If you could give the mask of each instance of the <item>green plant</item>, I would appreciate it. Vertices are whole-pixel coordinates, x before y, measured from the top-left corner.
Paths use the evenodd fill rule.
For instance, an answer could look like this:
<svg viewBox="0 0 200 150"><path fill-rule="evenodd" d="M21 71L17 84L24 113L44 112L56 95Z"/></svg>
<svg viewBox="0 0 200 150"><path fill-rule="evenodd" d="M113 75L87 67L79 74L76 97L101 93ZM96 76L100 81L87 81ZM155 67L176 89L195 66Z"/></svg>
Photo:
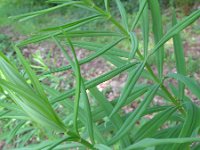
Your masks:
<svg viewBox="0 0 200 150"><path fill-rule="evenodd" d="M44 29L38 34L16 44L14 48L25 70L25 74L21 74L13 64L2 54L0 58L0 73L1 77L0 82L1 91L4 95L0 104L1 118L16 118L17 120L9 120L15 128L9 134L1 137L1 139L6 139L8 143L17 136L22 138L16 144L17 149L23 149L22 147L33 149L65 149L69 148L90 149L168 149L196 149L199 145L200 138L198 137L200 124L198 117L200 113L199 107L184 92L186 87L200 100L200 85L191 78L186 75L186 70L184 57L184 53L180 36L180 32L200 17L200 9L194 12L177 23L175 12L173 10L172 26L165 35L162 30L163 26L159 4L157 0L143 0L139 1L140 7L136 16L129 25L126 12L120 0L115 1L121 15L120 22L113 17L109 5L109 0L104 0L105 9L99 7L91 0L76 1L66 0L49 0L49 2L60 3L57 6L39 11L20 15L13 18L23 21L52 11L60 8L73 5L82 9L87 9L91 11L91 16L87 17L59 26ZM56 72L60 72L71 69L75 75L76 86L68 91L61 93L45 85L37 79L37 76L23 57L19 48L29 44L43 41L47 39L50 39L57 44L70 64L69 65L54 69L43 73L42 76ZM101 56L117 68L92 80L86 81L81 74L80 65L81 65L89 62ZM127 71L128 77L119 97L111 102L108 101L103 93L98 90L97 85L114 77L124 71ZM164 44L173 37L174 49L177 73L163 74L164 54ZM107 23L113 24L116 29L112 31L79 30L79 27L99 19ZM104 43L100 44L92 42L80 42L76 39L83 37L103 37L108 36L114 41L108 44ZM75 47L82 47L94 52L82 60L78 60L75 51ZM151 14L155 44L153 49L149 50L149 14ZM143 51L138 48L138 41L137 36L134 31L139 22L142 30L143 42ZM136 109L127 114L122 111L122 107L141 99ZM156 58L157 73L153 71L148 63L148 59L154 55ZM126 41L130 44L131 50L127 51L116 46L122 41ZM161 97L164 105L153 105L152 101L157 94ZM174 79L178 81L177 87L170 83L169 79ZM142 83L141 77L152 82ZM37 137L38 140L29 141L30 137ZM66 45L71 51L72 57L66 50ZM144 118L145 115L152 116L150 120ZM28 142L33 144L27 145Z"/></svg>

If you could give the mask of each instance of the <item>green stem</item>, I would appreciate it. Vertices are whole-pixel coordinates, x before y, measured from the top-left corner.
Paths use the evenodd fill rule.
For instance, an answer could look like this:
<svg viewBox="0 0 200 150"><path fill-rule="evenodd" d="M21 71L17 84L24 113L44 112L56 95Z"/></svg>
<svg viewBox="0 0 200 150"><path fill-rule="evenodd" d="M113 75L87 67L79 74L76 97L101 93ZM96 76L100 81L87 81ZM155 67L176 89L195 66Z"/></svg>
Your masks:
<svg viewBox="0 0 200 150"><path fill-rule="evenodd" d="M160 83L162 83L161 86L161 88L163 91L172 102L174 105L179 106L180 106L180 104L176 98L171 95L171 94L163 84L160 79L158 78L157 77L154 73L149 64L146 62L145 66L147 69L147 70L150 74L155 82ZM138 50L137 53L141 60L144 60L144 58L140 52ZM179 108L180 111L183 115L185 113L183 109L181 108Z"/></svg>
<svg viewBox="0 0 200 150"><path fill-rule="evenodd" d="M163 84L161 84L161 88L164 92L174 104L174 105L179 106L180 106L180 104L176 98L171 95L171 94ZM111 16L110 16L109 20L117 27L118 27L119 30L124 33L124 34L129 36L129 35L125 29ZM148 64L147 62L145 65L145 66L147 69L147 70L153 78L155 82L160 83L162 83L157 77L154 73L151 68ZM94 6L95 9L102 14L106 15L106 13L108 17L108 13L103 11L103 10L96 6ZM142 61L143 59L144 61L144 58L140 52L138 50L137 53ZM180 108L179 110L184 114L184 110Z"/></svg>
<svg viewBox="0 0 200 150"><path fill-rule="evenodd" d="M91 6L101 14L105 16L107 19L108 17L108 21L109 19L121 32L127 36L129 36L128 32L124 29L122 25L112 17L110 13L106 12L97 6L95 5L93 6Z"/></svg>
<svg viewBox="0 0 200 150"><path fill-rule="evenodd" d="M85 140L75 133L70 131L68 131L67 134L68 135L72 137L74 137L73 140L75 142L81 143L82 144L88 148L90 149L94 149L93 145L87 141Z"/></svg>

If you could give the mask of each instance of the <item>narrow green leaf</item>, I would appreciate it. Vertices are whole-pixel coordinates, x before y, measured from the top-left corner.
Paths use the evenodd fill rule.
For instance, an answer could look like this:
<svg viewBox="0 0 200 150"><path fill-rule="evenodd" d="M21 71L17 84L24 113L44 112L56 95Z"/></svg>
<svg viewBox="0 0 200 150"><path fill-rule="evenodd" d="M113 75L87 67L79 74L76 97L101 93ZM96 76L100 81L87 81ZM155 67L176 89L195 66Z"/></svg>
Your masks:
<svg viewBox="0 0 200 150"><path fill-rule="evenodd" d="M101 144L96 144L94 147L99 150L113 150L111 148L105 145Z"/></svg>
<svg viewBox="0 0 200 150"><path fill-rule="evenodd" d="M183 123L183 128L182 128L180 133L178 137L180 138L184 137L188 137L192 136L193 131L200 125L200 122L198 118L200 114L200 109L194 104L193 103L191 100L187 100L187 102L185 104L186 110L187 108L187 113L184 124ZM179 145L177 144L172 146L172 150L181 149L183 149L189 146L188 143L184 143L186 144L179 144Z"/></svg>
<svg viewBox="0 0 200 150"><path fill-rule="evenodd" d="M93 88L89 89L89 90L92 95L96 100L97 101L98 101L100 107L102 107L105 112L107 116L108 117L113 109L113 107L111 103L109 103L109 102L101 92L95 87L96 88ZM121 126L123 123L123 122L121 118L118 114L114 114L110 119L114 128L117 130L119 130ZM128 145L130 142L127 136L123 137L125 138L120 138L120 140L122 140L125 145Z"/></svg>
<svg viewBox="0 0 200 150"><path fill-rule="evenodd" d="M125 8L124 7L120 0L116 0L117 6L121 15L122 21L123 24L126 30L129 31L128 23L128 19Z"/></svg>
<svg viewBox="0 0 200 150"><path fill-rule="evenodd" d="M33 12L19 15L15 16L12 16L8 18L15 19L16 19L20 21L24 21L40 15L44 15L44 14L48 13L57 9L61 9L60 8L70 5L81 4L83 3L80 1L69 1L71 2L67 2L63 4L59 5L49 8Z"/></svg>
<svg viewBox="0 0 200 150"><path fill-rule="evenodd" d="M92 15L94 16L87 17L73 22L69 23L59 26L49 28L43 29L41 30L44 31L57 31L66 29L64 30L67 31L78 28L79 27L92 21L96 20L103 17L101 16L103 15Z"/></svg>
<svg viewBox="0 0 200 150"><path fill-rule="evenodd" d="M155 44L157 44L163 36L163 32L162 21L160 8L158 0L148 0L148 3L150 7L152 18L153 24L153 28L154 38ZM156 61L158 72L159 77L162 78L163 70L164 53L164 48L162 45L156 53L155 52L156 59L157 63Z"/></svg>
<svg viewBox="0 0 200 150"><path fill-rule="evenodd" d="M176 109L177 108L171 107L159 113L152 119L147 122L142 126L141 127L134 136L134 141L138 141L148 137L152 137L155 133L160 127L160 126L164 124L164 122L166 122L169 117L173 114Z"/></svg>
<svg viewBox="0 0 200 150"><path fill-rule="evenodd" d="M100 49L98 49L97 48L96 53L91 54L87 57L84 59L80 60L79 64L81 65L87 63L100 56L107 52L109 52L111 49L112 48L124 39L126 38L122 38L118 40L117 41L107 45ZM66 70L71 68L71 65L69 65L61 69L62 70L66 69ZM52 72L51 70L50 72Z"/></svg>
<svg viewBox="0 0 200 150"><path fill-rule="evenodd" d="M100 51L98 50L102 49L102 47L105 47L105 44L103 44L92 42L82 42L74 41L72 42L74 46L86 49L92 51ZM115 47L113 47L105 54L109 54L111 55L123 57L128 58L128 51L126 51L119 49Z"/></svg>
<svg viewBox="0 0 200 150"><path fill-rule="evenodd" d="M179 144L183 143L187 143L198 142L200 141L200 138L175 138L161 139L147 138L145 139L144 139L126 148L125 150L129 150L141 148L146 148L148 147L160 145L167 144L179 143Z"/></svg>
<svg viewBox="0 0 200 150"><path fill-rule="evenodd" d="M84 31L80 30L81 31L70 31L66 32L66 35L65 36L73 38L71 37L91 37L106 36L118 36L118 37L122 35L120 34L115 32L105 31L98 31L88 30ZM59 36L62 37L62 35ZM72 43L74 43L73 41Z"/></svg>
<svg viewBox="0 0 200 150"><path fill-rule="evenodd" d="M160 86L161 85L154 85L149 91L146 95L144 99L135 111L131 113L131 114L125 121L121 127L114 136L109 142L109 144L113 144L123 137L125 135L126 135L136 122L141 117L145 110L153 99L156 93Z"/></svg>
<svg viewBox="0 0 200 150"><path fill-rule="evenodd" d="M184 75L186 75L186 69L184 55L184 51L181 38L179 33L177 34L173 37L174 52L175 52L176 63L177 73ZM179 87L179 98L182 100L184 96L184 84L179 81L178 85ZM175 15L175 11L173 8L173 14L172 23L173 25L177 24L176 13Z"/></svg>
<svg viewBox="0 0 200 150"><path fill-rule="evenodd" d="M132 63L125 65L114 70L104 74L98 77L97 78L90 81L88 81L85 83L86 89L88 89L96 86L101 83L110 79L124 71L130 68L135 66L138 63ZM74 89L69 90L67 93L65 93L60 95L50 100L53 103L64 100L66 98L73 95L74 93Z"/></svg>
<svg viewBox="0 0 200 150"><path fill-rule="evenodd" d="M0 85L8 92L10 96L23 110L26 114L30 116L32 120L41 125L44 127L48 127L49 129L54 130L65 132L65 127L53 110L50 105L47 104L49 103L44 103L44 100L40 97L35 94L35 92L31 92L27 89L22 88L7 81L0 79Z"/></svg>
<svg viewBox="0 0 200 150"><path fill-rule="evenodd" d="M200 91L199 93L200 89L200 85L190 78L186 76L180 74L170 73L172 74L168 74L167 77L173 78L185 84L185 86L186 86L190 89L192 93L200 99Z"/></svg>
<svg viewBox="0 0 200 150"><path fill-rule="evenodd" d="M71 50L74 57L74 62L67 52L62 46L58 40L54 37L53 38L57 45L61 50L66 58L69 62L72 67L72 69L75 74L76 78L75 98L74 102L75 100L74 109L74 121L73 119L74 125L74 129L77 134L79 133L78 128L78 117L79 103L80 99L81 85L81 80L80 67L78 63L78 61L76 57L76 55L74 51L73 45L72 45L70 40L68 38L68 42L70 43Z"/></svg>
<svg viewBox="0 0 200 150"><path fill-rule="evenodd" d="M133 57L134 59L135 54L138 49L138 41L136 36L135 33L131 32L129 32L130 39L131 43L131 50L129 55L129 59L130 61Z"/></svg>
<svg viewBox="0 0 200 150"><path fill-rule="evenodd" d="M135 28L140 18L145 7L147 3L147 0L142 0L142 1L140 5L139 11L137 13L136 18L135 18L131 27L131 30L129 31L133 31Z"/></svg>
<svg viewBox="0 0 200 150"><path fill-rule="evenodd" d="M33 72L30 66L27 61L26 61L22 55L22 54L19 48L15 46L14 48L17 54L17 55L21 62L23 66L26 71L27 75L28 73L29 78L31 81L31 83L36 91L38 92L36 93L39 93L42 98L47 101L46 95L43 88L39 82L39 80L38 80L36 75L35 72Z"/></svg>
<svg viewBox="0 0 200 150"><path fill-rule="evenodd" d="M148 14L149 16L148 7L148 3L147 3L144 8L141 19L141 24L143 39L144 43L143 41L144 54L144 58L146 58L148 53L148 49L149 35L149 18ZM139 1L140 7L141 9L143 6L143 1L147 1L145 0L141 0Z"/></svg>
<svg viewBox="0 0 200 150"><path fill-rule="evenodd" d="M110 7L109 6L110 0L104 0L104 2L105 8L107 12L110 12Z"/></svg>
<svg viewBox="0 0 200 150"><path fill-rule="evenodd" d="M179 22L170 29L168 31L160 40L155 46L153 49L151 54L149 55L153 55L156 51L158 51L161 46L171 38L175 35L179 33L180 31L184 29L195 21L200 17L200 10L197 10L195 11L191 14L183 19L183 20Z"/></svg>
<svg viewBox="0 0 200 150"><path fill-rule="evenodd" d="M74 62L74 63L76 67L77 72L78 70L77 76L78 74L81 79L80 83L81 85L81 89L82 97L84 101L84 106L86 114L86 122L89 135L92 142L94 145L94 138L93 125L91 111L89 100L87 95L84 83L80 73L80 68L77 57L75 51L75 50L72 43L70 39L68 39L68 41L70 45L73 55L75 61ZM76 109L78 107L78 103L77 105ZM75 104L76 106L76 103Z"/></svg>
<svg viewBox="0 0 200 150"><path fill-rule="evenodd" d="M130 93L133 89L144 68L145 64L145 62L144 62L139 65L138 66L138 67L131 72L130 71L129 76L123 89L122 94L121 94L117 104L115 106L110 116L111 116L117 112L123 105L126 101L128 96L129 96Z"/></svg>
<svg viewBox="0 0 200 150"><path fill-rule="evenodd" d="M10 132L8 137L6 141L6 142L8 145L11 141L16 135L18 131L25 123L24 121L20 121L22 122L18 122L16 126L15 125L15 129L14 127L11 132Z"/></svg>

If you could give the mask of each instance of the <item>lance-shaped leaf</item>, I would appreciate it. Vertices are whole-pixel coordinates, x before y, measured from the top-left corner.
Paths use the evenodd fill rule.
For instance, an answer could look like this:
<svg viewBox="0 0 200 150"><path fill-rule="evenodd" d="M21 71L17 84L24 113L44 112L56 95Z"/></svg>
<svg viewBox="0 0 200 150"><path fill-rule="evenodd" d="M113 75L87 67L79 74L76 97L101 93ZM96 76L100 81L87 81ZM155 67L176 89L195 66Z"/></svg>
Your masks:
<svg viewBox="0 0 200 150"><path fill-rule="evenodd" d="M109 102L101 92L95 87L88 90L90 91L90 92L94 97L99 104L99 107L103 107L102 108L105 112L107 117L109 116L113 108L112 104L110 103ZM122 119L121 118L118 114L114 114L110 119L112 123L112 124L116 131L120 129L120 128L123 123ZM125 138L120 138L121 141L122 139L123 144L127 145L131 143L130 142L128 136L123 137Z"/></svg>
<svg viewBox="0 0 200 150"><path fill-rule="evenodd" d="M119 68L104 74L100 76L95 79L93 79L89 81L88 80L85 84L87 90L88 89L96 86L103 82L108 80L124 71L132 67L136 67L134 66L138 63L134 63L132 64L128 64L124 66L120 67ZM67 92L55 97L50 100L53 103L57 103L55 102L61 101L68 97L72 96L74 93L74 89L72 89Z"/></svg>
<svg viewBox="0 0 200 150"><path fill-rule="evenodd" d="M142 32L143 40L144 56L145 59L148 53L147 51L148 51L149 34L149 18L148 14L149 16L148 7L148 3L147 3L144 8L143 13L142 11L141 24ZM143 3L145 2L142 2L147 0L141 0L139 1L140 7L141 8L143 7Z"/></svg>
<svg viewBox="0 0 200 150"><path fill-rule="evenodd" d="M49 8L33 12L19 15L15 16L11 16L10 18L19 20L20 21L24 21L28 19L30 19L37 16L42 15L43 15L50 12L61 8L69 5L82 4L82 2L80 1L69 1L63 4L59 5Z"/></svg>
<svg viewBox="0 0 200 150"><path fill-rule="evenodd" d="M133 22L131 28L130 32L131 30L132 32L135 28L140 18L145 7L147 3L147 0L142 0L140 4L140 7L138 12L137 13L136 17Z"/></svg>
<svg viewBox="0 0 200 150"><path fill-rule="evenodd" d="M200 85L197 83L192 79L186 76L180 74L170 73L172 74L168 74L167 77L173 78L185 84L185 86L186 86L190 89L192 93L200 99L200 91L199 93L200 89Z"/></svg>
<svg viewBox="0 0 200 150"><path fill-rule="evenodd" d="M159 128L162 124L163 125L174 112L177 109L173 107L172 107L170 108L169 108L159 113L152 119L147 122L142 126L141 127L134 136L134 141L138 141L144 138L151 137L152 137Z"/></svg>
<svg viewBox="0 0 200 150"><path fill-rule="evenodd" d="M47 100L47 98L43 88L39 82L39 80L38 80L36 75L34 71L33 71L28 63L22 55L22 54L19 48L15 46L14 48L17 54L17 55L21 62L23 66L26 71L26 73L27 73L30 80L31 80L31 84L32 84L34 88L37 92L37 93L41 94L39 95L45 99L43 100Z"/></svg>
<svg viewBox="0 0 200 150"><path fill-rule="evenodd" d="M49 28L43 29L41 30L44 31L51 31L64 30L64 28L66 32L66 30L68 31L79 27L92 21L96 20L103 17L101 16L103 15L92 15L94 16L87 17L73 22L69 23L59 26Z"/></svg>
<svg viewBox="0 0 200 150"><path fill-rule="evenodd" d="M134 59L135 54L138 49L138 41L136 36L135 33L131 32L129 32L130 39L131 43L131 50L129 55L129 59L130 61L133 57Z"/></svg>
<svg viewBox="0 0 200 150"><path fill-rule="evenodd" d="M160 40L155 46L153 49L151 54L150 55L154 54L157 50L158 51L161 46L171 38L182 30L184 29L195 21L200 17L200 10L197 10L195 11L191 14L183 19L183 20L179 22L170 29L168 31Z"/></svg>
<svg viewBox="0 0 200 150"><path fill-rule="evenodd" d="M154 85L149 91L146 95L144 99L136 109L135 111L131 113L131 114L125 121L121 127L111 140L110 139L109 144L113 144L123 137L125 135L126 135L136 122L142 115L145 111L145 110L153 99L156 93L160 86L161 85Z"/></svg>
<svg viewBox="0 0 200 150"><path fill-rule="evenodd" d="M129 73L129 76L126 82L126 84L123 89L122 94L121 94L119 99L112 112L110 116L111 116L117 112L123 105L126 101L128 96L129 96L130 93L133 89L135 85L138 80L138 79L143 71L145 64L145 62L144 62L139 65L138 66L138 67Z"/></svg>
<svg viewBox="0 0 200 150"><path fill-rule="evenodd" d="M148 3L150 7L152 18L153 24L153 28L154 38L155 44L157 44L163 36L162 22L161 13L158 0L148 0ZM158 72L160 78L162 77L163 69L164 52L164 48L165 47L161 46L158 51L157 51L155 55L156 57L156 61Z"/></svg>
<svg viewBox="0 0 200 150"><path fill-rule="evenodd" d="M16 104L20 106L23 111L30 117L30 120L32 120L41 125L44 127L48 127L49 129L54 130L65 132L65 127L61 121L59 119L55 113L50 105L50 104L43 100L43 98L42 98L37 95L36 95L35 91L31 91L30 89L24 89L24 88L4 80L0 79L0 84L6 92L8 92L13 101L15 101Z"/></svg>
<svg viewBox="0 0 200 150"><path fill-rule="evenodd" d="M193 132L200 124L200 122L198 118L200 114L200 110L195 104L194 105L190 99L186 99L185 107L186 107L187 112L184 124L183 123L183 127L179 135L179 138L186 137L191 137ZM184 144L176 144L172 146L172 150L181 149L185 149L183 148L189 147L190 144L188 143Z"/></svg>
<svg viewBox="0 0 200 150"><path fill-rule="evenodd" d="M180 35L180 33L176 34L173 38L173 42L175 55L176 63L177 73L184 75L186 75L186 69L184 55L184 51L181 38ZM179 81L178 83L179 89L179 98L182 99L183 99L184 95L184 84ZM173 16L172 21L173 25L177 24L177 21L175 12L173 9Z"/></svg>
<svg viewBox="0 0 200 150"><path fill-rule="evenodd" d="M121 15L122 21L123 24L126 30L129 31L128 24L128 19L125 8L124 7L120 0L116 0L117 6Z"/></svg>
<svg viewBox="0 0 200 150"><path fill-rule="evenodd" d="M200 140L200 138L196 138L194 137L192 138L173 138L161 139L147 138L140 141L126 148L125 150L130 150L144 148L150 147L154 147L158 145L168 144L179 143L179 144L182 143L186 143L199 142Z"/></svg>

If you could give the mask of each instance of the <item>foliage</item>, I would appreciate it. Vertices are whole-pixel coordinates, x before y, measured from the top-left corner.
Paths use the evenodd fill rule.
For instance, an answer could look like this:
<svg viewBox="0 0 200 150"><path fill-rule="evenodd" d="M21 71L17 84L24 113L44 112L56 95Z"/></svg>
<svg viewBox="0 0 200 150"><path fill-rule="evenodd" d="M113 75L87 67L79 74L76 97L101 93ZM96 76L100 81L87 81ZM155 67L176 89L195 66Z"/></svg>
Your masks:
<svg viewBox="0 0 200 150"><path fill-rule="evenodd" d="M12 17L21 21L24 21L69 6L73 6L90 11L90 15L62 25L46 28L42 30L37 34L27 39L15 44L14 48L21 63L24 69L24 72L20 70L0 52L0 91L2 94L0 104L0 118L5 121L6 126L1 129L8 134L2 134L0 138L8 144L13 140L16 149L68 149L72 148L89 149L168 149L176 150L181 149L194 149L199 146L199 132L200 122L198 118L200 114L200 109L185 92L186 88L200 100L200 84L193 79L187 76L184 56L184 52L180 35L181 31L190 25L200 17L200 10L197 10L180 21L177 21L175 11L171 11L173 15L171 28L165 34L163 31L162 14L157 0L143 0L139 1L139 8L136 16L130 21L127 16L127 12L123 4L120 0L116 0L116 4L120 15L120 22L112 15L109 0L104 0L105 7L101 8L91 0L76 1L68 0L48 0L52 3L58 3L58 5L45 9ZM39 76L31 69L30 65L21 54L20 48L32 43L38 43L49 39L57 44L60 49L69 63L69 65L47 71L46 70ZM44 84L42 80L47 75L57 72L65 71L70 69L72 70L75 78L76 86L62 93ZM81 65L89 62L99 57L102 57L115 66L115 69L96 78L88 81L81 75ZM122 90L119 97L111 102L105 96L96 86L120 74L125 71L129 75ZM163 74L164 54L164 45L169 39L173 39L174 51L175 56L177 73ZM101 20L107 24L111 24L115 27L112 31L100 30L80 30L80 28L97 20ZM83 37L103 38L108 37L113 41L109 43L78 42ZM76 54L76 47L80 47L92 51L85 59L78 60ZM123 113L123 107L132 103L136 101L138 105L136 109L128 113ZM141 49L138 45L138 36L135 32L136 26L140 26L142 33L143 44ZM149 39L150 23L152 24L155 44L151 50L149 47ZM152 56L156 56L156 70L153 70L148 61ZM125 41L131 46L130 51L122 47L119 49L118 44ZM156 105L153 103L155 96L159 96L164 105ZM178 86L169 83L172 79L178 81ZM145 115L153 117L151 119L145 119ZM66 48L67 46L70 50L70 55ZM152 20L148 19L151 14ZM9 132L10 128L14 129Z"/></svg>

